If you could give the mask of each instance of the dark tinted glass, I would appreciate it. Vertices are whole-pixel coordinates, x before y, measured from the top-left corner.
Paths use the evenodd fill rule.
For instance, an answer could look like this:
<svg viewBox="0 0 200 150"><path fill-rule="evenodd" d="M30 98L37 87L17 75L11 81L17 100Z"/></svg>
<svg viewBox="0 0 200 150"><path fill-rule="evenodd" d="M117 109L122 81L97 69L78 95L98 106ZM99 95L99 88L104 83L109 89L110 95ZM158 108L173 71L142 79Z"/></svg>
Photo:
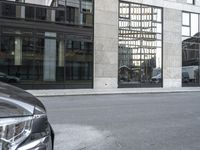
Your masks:
<svg viewBox="0 0 200 150"><path fill-rule="evenodd" d="M66 44L67 51L66 54L66 79L69 83L69 80L78 81L78 80L82 82L82 84L84 84L88 82L88 81L92 79L92 72L93 54L92 45L94 45L90 42L85 42L68 40L68 41Z"/></svg>
<svg viewBox="0 0 200 150"><path fill-rule="evenodd" d="M32 7L26 6L25 11L25 18L28 19L32 19L33 20L34 19L35 9L36 8Z"/></svg>
<svg viewBox="0 0 200 150"><path fill-rule="evenodd" d="M93 43L91 42L82 41L65 39L64 34L59 34L52 32L33 31L27 30L21 30L6 28L4 28L1 37L0 62L0 81L7 82L26 89L37 89L70 88L92 88L93 70Z"/></svg>
<svg viewBox="0 0 200 150"><path fill-rule="evenodd" d="M65 11L63 10L56 10L56 22L65 22Z"/></svg>
<svg viewBox="0 0 200 150"><path fill-rule="evenodd" d="M89 0L84 2L84 5L81 6L81 1L59 1L53 5L56 7L41 6L37 4L43 1L32 1L28 5L26 1L25 4L8 1L0 1L2 4L6 3L5 7L2 6L2 13L7 17L13 17L11 19L20 18L19 23L16 27L10 28L1 27L2 34L0 33L1 38L0 59L0 72L2 72L2 76L9 76L9 78L4 78L4 82L9 82L25 89L29 89L68 88L92 88L93 70L93 43L92 30L88 28L85 30L84 26L81 30L88 32L90 34L84 35L75 31L71 36L71 31L61 31L60 25L62 24L64 29L70 22L70 28L75 28L72 30L76 30L78 28L73 24L80 25L93 25L93 3ZM23 28L24 21L35 21L39 24L45 21L51 22L49 25L48 30L52 25L57 26L52 22L60 23L58 27L53 29L52 33L47 32L44 28L40 30L31 27L28 29ZM37 5L31 5L36 3Z"/></svg>
<svg viewBox="0 0 200 150"><path fill-rule="evenodd" d="M47 14L47 10L44 8L36 8L36 19L41 20L46 20Z"/></svg>
<svg viewBox="0 0 200 150"><path fill-rule="evenodd" d="M16 17L16 5L14 4L8 4L2 3L1 10L2 8L2 15L8 17Z"/></svg>
<svg viewBox="0 0 200 150"><path fill-rule="evenodd" d="M66 9L66 18L67 22L72 23L76 22L75 21L75 9L76 8L67 6Z"/></svg>

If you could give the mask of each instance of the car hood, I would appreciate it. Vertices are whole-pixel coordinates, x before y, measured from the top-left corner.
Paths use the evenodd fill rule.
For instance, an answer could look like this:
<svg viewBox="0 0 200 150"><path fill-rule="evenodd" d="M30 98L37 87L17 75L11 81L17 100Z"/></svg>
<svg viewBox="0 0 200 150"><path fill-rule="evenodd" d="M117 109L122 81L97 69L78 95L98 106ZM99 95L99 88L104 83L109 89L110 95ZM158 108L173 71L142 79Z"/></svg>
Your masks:
<svg viewBox="0 0 200 150"><path fill-rule="evenodd" d="M44 111L45 109L42 103L36 98L23 90L13 86L0 82L0 118L5 117L16 117L33 115L35 107L38 107L43 109Z"/></svg>

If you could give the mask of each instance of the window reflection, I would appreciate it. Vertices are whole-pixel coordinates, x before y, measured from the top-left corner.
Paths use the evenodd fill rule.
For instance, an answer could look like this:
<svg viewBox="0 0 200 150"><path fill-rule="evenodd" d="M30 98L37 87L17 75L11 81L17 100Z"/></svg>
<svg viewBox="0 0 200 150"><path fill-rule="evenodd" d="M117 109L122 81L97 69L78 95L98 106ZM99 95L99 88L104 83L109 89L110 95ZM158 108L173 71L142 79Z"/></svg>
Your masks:
<svg viewBox="0 0 200 150"><path fill-rule="evenodd" d="M63 10L56 10L56 20L55 18L56 22L65 22L65 11Z"/></svg>
<svg viewBox="0 0 200 150"><path fill-rule="evenodd" d="M7 82L17 85L17 86L29 89L37 88L41 89L56 88L92 88L93 70L93 45L92 41L83 40L73 40L75 39L79 39L73 36L74 39L67 38L62 34L58 34L54 32L33 31L12 29L8 28L4 28L1 35L0 64L0 81Z"/></svg>
<svg viewBox="0 0 200 150"><path fill-rule="evenodd" d="M147 87L158 86L162 86L162 9L144 5L129 3L120 2L120 7L119 30L119 81L120 87L139 87L143 86Z"/></svg>
<svg viewBox="0 0 200 150"><path fill-rule="evenodd" d="M0 6L2 10L2 16L5 17L14 18L18 18L30 20L44 21L61 23L74 24L78 25L76 24L91 26L93 25L93 0L79 0L71 1L61 0L57 0L57 1L50 3L42 1L40 3L39 1L35 2L31 1L27 1L20 3L15 3L7 1L0 1ZM27 6L27 3L31 3L29 4Z"/></svg>
<svg viewBox="0 0 200 150"><path fill-rule="evenodd" d="M93 39L92 35L93 17L93 0L76 0L72 1L60 0L51 3L45 3L45 1L34 1L30 0L14 1L0 1L1 13L0 17L4 17L6 19L18 19L19 23L18 26L12 28L0 27L1 31L0 36L1 40L0 47L0 74L2 71L2 76L15 78L19 80L13 84L26 89L32 89L37 88L41 89L56 88L92 88L93 72ZM37 30L35 28L25 29L22 28L22 24L27 21L34 22L39 25L42 23L50 23L49 26L56 26L56 24L60 24L58 28L62 25L68 25L75 30L81 26L72 26L75 25L81 25L83 30L85 28L84 33L78 33L78 31L73 32L64 31L62 32L56 28L54 32L51 28L49 32L45 29ZM86 28L83 26L90 26Z"/></svg>
<svg viewBox="0 0 200 150"><path fill-rule="evenodd" d="M1 6L2 11L2 15L8 17L16 17L16 5L14 4L7 4L3 3Z"/></svg>
<svg viewBox="0 0 200 150"><path fill-rule="evenodd" d="M66 12L66 21L69 23L74 23L75 21L75 15L76 9L74 7L68 6L67 5ZM78 11L78 10L77 9L77 11Z"/></svg>
<svg viewBox="0 0 200 150"><path fill-rule="evenodd" d="M66 70L65 75L66 73L66 82L70 83L73 80L77 82L80 82L81 80L82 84L89 81L93 78L92 77L93 56L92 51L93 51L92 44L91 42L76 41L72 40L68 40L66 44L66 47L67 51L65 56L66 64Z"/></svg>
<svg viewBox="0 0 200 150"><path fill-rule="evenodd" d="M45 8L36 8L36 19L41 20L46 20L46 15L47 13Z"/></svg>
<svg viewBox="0 0 200 150"><path fill-rule="evenodd" d="M185 24L183 24L182 31L182 58L183 56L182 61L182 80L183 86L200 86L199 76L200 56L200 40L199 23L199 14L190 13L186 13L188 14L188 17L183 17L183 22L189 22L189 26L186 27ZM186 33L185 28L187 28L187 30L188 34L184 34ZM184 11L183 14L186 14Z"/></svg>

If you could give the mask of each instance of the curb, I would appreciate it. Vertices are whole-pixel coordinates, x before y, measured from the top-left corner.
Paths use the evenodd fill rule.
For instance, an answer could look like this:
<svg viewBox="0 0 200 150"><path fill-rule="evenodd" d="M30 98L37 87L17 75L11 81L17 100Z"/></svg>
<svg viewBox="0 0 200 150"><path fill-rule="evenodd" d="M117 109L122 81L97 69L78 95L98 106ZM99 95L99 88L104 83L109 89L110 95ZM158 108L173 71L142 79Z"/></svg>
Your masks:
<svg viewBox="0 0 200 150"><path fill-rule="evenodd" d="M149 89L143 88L137 89L133 88L135 89L99 89L98 90L94 89L85 89L67 90L69 89L63 90L28 90L26 91L37 97L48 97L65 96L75 96L92 95L106 95L123 94L152 94L169 93L177 93L200 92L200 88L183 88L177 89L167 88L163 88Z"/></svg>

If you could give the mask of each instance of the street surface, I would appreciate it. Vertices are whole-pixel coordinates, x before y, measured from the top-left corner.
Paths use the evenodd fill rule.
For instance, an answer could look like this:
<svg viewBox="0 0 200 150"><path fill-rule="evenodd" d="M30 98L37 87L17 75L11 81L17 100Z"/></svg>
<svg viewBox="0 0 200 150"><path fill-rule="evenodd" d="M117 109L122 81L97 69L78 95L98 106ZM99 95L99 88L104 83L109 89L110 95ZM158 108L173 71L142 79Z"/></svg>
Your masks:
<svg viewBox="0 0 200 150"><path fill-rule="evenodd" d="M46 97L40 98L45 105L48 112L49 119L55 131L56 137L55 146L55 150L200 150L200 93L194 92L195 93L149 94L135 94L113 95L85 96Z"/></svg>

